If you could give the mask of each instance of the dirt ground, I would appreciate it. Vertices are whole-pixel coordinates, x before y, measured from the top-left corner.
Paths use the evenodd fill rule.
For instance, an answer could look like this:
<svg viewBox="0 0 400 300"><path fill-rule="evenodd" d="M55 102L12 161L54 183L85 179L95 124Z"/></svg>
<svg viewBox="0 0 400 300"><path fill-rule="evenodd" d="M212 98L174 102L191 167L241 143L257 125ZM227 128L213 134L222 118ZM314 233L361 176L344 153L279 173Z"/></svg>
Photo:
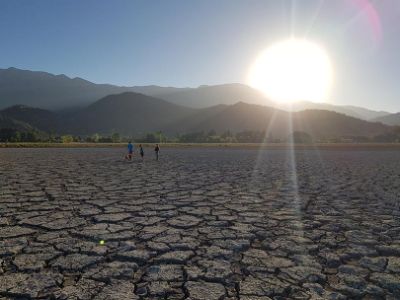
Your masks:
<svg viewBox="0 0 400 300"><path fill-rule="evenodd" d="M111 148L57 149L0 149L0 299L255 299L400 299L400 150L358 150L269 150L218 148L161 148L160 161L155 161L153 151L146 149L144 162L137 155L132 162L123 160L124 149Z"/></svg>

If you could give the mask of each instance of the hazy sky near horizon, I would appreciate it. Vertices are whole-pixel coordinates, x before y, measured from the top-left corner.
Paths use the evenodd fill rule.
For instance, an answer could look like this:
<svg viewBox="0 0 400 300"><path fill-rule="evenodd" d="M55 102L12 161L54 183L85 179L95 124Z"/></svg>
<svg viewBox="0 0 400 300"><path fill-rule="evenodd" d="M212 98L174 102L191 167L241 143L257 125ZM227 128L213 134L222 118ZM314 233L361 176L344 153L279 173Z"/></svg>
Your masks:
<svg viewBox="0 0 400 300"><path fill-rule="evenodd" d="M43 0L39 1L21 0L0 0L0 68L14 67L80 77L98 83L108 83L120 85L155 85L183 87L236 82L246 83L249 67L261 51L275 42L294 36L300 38L306 37L324 47L330 56L334 70L334 82L330 97L330 103L355 105L395 112L400 110L400 0L339 0L335 1L321 0L242 0L161 1L103 0Z"/></svg>

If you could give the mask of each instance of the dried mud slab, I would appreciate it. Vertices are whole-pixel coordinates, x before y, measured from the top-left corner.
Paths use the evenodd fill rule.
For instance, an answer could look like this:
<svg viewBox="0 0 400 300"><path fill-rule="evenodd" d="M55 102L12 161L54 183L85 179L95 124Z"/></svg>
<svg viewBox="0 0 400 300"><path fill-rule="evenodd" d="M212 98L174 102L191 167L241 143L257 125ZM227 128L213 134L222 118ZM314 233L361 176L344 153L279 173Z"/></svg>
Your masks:
<svg viewBox="0 0 400 300"><path fill-rule="evenodd" d="M345 151L281 150L176 148L164 150L158 162L150 156L130 162L120 160L123 150L113 149L0 149L0 299L238 299L247 300L276 299L400 299L400 151Z"/></svg>

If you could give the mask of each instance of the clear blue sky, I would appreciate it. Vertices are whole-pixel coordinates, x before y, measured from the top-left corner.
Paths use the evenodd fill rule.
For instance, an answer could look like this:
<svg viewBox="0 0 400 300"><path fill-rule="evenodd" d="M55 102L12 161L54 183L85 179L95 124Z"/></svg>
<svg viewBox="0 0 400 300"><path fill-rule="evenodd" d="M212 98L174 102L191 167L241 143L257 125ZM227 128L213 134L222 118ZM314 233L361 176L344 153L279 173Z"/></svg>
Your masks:
<svg viewBox="0 0 400 300"><path fill-rule="evenodd" d="M371 108L400 112L400 0L373 1L369 0L282 0L244 0L158 1L110 0L40 0L0 0L0 68L14 67L33 70L41 70L73 77L77 76L99 83L109 83L121 85L146 85L151 84L182 87L235 82L245 82L248 68L259 52L275 41L284 39L293 34L300 37L304 36L323 45L332 59L335 70L335 82L331 98L333 103L359 105Z"/></svg>

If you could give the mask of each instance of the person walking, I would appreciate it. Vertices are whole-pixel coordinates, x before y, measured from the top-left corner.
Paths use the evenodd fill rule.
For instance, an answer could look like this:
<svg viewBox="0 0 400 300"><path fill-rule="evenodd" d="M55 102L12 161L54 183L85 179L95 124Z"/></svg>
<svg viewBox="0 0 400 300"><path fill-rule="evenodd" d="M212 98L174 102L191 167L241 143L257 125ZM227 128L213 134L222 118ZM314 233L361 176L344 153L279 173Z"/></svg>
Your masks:
<svg viewBox="0 0 400 300"><path fill-rule="evenodd" d="M130 160L132 160L134 146L133 145L130 140L127 147L128 149L128 153L125 157L125 159Z"/></svg>
<svg viewBox="0 0 400 300"><path fill-rule="evenodd" d="M144 151L141 143L139 146L140 151L140 155L143 161L144 157Z"/></svg>
<svg viewBox="0 0 400 300"><path fill-rule="evenodd" d="M156 144L154 151L155 151L156 159L158 162L159 158L159 153L160 149L159 144Z"/></svg>

